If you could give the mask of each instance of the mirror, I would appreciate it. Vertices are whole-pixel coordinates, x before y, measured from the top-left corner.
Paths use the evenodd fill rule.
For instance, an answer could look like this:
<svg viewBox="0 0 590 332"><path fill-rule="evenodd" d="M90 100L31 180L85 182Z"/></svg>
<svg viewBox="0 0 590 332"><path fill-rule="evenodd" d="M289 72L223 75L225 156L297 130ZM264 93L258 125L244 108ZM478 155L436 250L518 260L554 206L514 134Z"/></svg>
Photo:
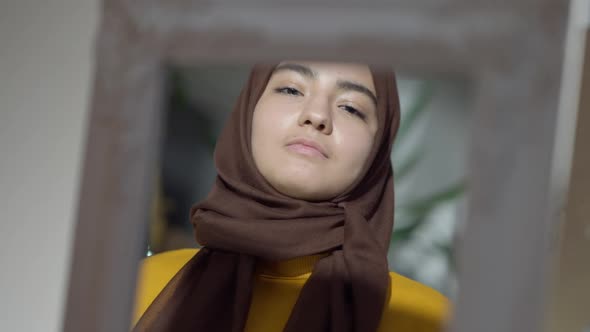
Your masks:
<svg viewBox="0 0 590 332"><path fill-rule="evenodd" d="M148 4L105 2L103 28L99 40L97 74L84 174L65 329L75 331L88 324L113 331L126 324L132 305L131 292L137 267L132 264L149 250L155 252L167 241L142 234L149 216L152 188L159 188L164 197L162 206L167 208L166 191L172 152L164 143L163 158L157 158L161 132L166 143L177 133L168 126L173 125L172 110L162 111L169 99L166 90L169 72L199 64L198 70L209 71L207 65L214 62L228 65L291 58L354 60L391 65L408 75L400 88L409 89L405 102L410 105L421 89L433 89L441 104L447 103L451 113L425 112L423 129L412 132L414 147L396 149L401 155L393 157L394 162L413 161L412 151L424 144L424 159L430 162L415 165L417 174L408 184L408 203L441 191L457 201L423 218L424 228L400 221L396 232L424 231L417 239L426 237L437 215L447 213L448 220L466 220L459 233L455 225L446 225L448 243L455 233L462 235L456 252L458 283L448 282L454 278L437 263L416 267L401 262L427 262L431 247L417 261L400 246L389 258L394 268L416 277L435 275L436 264L445 277L427 281L456 299L456 308L451 327L455 331L536 331L541 326L549 242L546 231L554 229L558 207L548 200L556 191L552 163L558 108L561 47L567 9L565 2L551 6L551 24L541 18L550 13L542 10L517 17L511 4L463 11L460 4L449 0L436 8L418 5L391 5L375 10L358 4L335 11L308 5L296 10L252 3L238 8L220 4L203 11L198 5L154 1ZM98 238L111 243L103 252L87 244ZM460 200L460 179L469 183L467 200ZM434 145L458 148L451 156L441 153ZM200 97L188 94L192 107L209 108L196 103ZM92 271L109 271L109 278L97 279ZM308 21L303 28L295 13L307 14ZM458 126L441 133L445 120ZM198 197L204 189L191 188L189 196ZM205 139L209 144L217 127L212 126ZM84 287L87 280L96 280L97 288ZM352 15L363 23L345 24ZM203 169L210 169L210 161L200 160ZM443 243L436 250L453 251ZM157 159L165 171L158 175ZM108 225L97 230L98 220ZM544 57L537 57L542 46ZM203 115L190 113L193 119ZM547 42L556 47L546 49ZM426 273L419 270L430 266Z"/></svg>

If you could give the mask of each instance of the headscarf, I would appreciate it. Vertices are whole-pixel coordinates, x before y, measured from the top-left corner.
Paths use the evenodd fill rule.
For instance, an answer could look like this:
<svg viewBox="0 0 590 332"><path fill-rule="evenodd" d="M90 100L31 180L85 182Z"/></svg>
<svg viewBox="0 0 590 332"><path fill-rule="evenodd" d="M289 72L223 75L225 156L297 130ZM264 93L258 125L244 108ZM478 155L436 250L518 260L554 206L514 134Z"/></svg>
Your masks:
<svg viewBox="0 0 590 332"><path fill-rule="evenodd" d="M277 261L321 253L329 253L316 262L311 274L302 289L284 329L287 332L317 332L335 331L373 332L378 328L388 294L390 283L387 255L393 224L394 201L393 174L390 155L400 119L399 102L394 73L370 67L376 92L378 128L372 149L362 172L347 192L327 201L313 202L288 197L275 190L257 170L251 152L251 130L254 109L276 66L261 64L254 67L217 142L214 158L218 174L210 194L202 201L192 206L190 214L197 242L204 246L173 278L154 301L135 327L135 331L214 332L243 332L248 315L254 281L256 263L261 260Z"/></svg>

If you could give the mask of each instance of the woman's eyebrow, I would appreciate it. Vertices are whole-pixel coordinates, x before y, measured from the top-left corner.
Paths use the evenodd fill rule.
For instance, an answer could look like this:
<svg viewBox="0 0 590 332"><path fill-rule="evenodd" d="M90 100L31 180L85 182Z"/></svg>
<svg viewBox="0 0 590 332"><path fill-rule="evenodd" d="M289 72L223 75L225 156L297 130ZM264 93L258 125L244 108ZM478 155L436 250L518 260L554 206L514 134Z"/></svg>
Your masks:
<svg viewBox="0 0 590 332"><path fill-rule="evenodd" d="M279 65L275 68L274 73L275 73L286 70L294 71L304 76L314 79L317 77L317 74L310 68L306 66L300 64L292 63L284 63Z"/></svg>
<svg viewBox="0 0 590 332"><path fill-rule="evenodd" d="M364 94L371 99L375 106L377 106L377 98L373 92L368 88L362 84L350 81L342 80L337 81L337 83L338 89L354 91Z"/></svg>

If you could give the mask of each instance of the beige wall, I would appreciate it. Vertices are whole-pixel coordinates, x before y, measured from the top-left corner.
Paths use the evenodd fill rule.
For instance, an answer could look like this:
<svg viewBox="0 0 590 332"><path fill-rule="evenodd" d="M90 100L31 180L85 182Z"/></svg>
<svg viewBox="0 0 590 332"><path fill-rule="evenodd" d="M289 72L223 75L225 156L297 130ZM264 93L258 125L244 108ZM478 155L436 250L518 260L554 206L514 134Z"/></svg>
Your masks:
<svg viewBox="0 0 590 332"><path fill-rule="evenodd" d="M48 332L60 330L64 299L75 205L77 196L79 171L92 68L91 54L98 13L98 0L55 0L51 1L3 0L0 4L0 331Z"/></svg>

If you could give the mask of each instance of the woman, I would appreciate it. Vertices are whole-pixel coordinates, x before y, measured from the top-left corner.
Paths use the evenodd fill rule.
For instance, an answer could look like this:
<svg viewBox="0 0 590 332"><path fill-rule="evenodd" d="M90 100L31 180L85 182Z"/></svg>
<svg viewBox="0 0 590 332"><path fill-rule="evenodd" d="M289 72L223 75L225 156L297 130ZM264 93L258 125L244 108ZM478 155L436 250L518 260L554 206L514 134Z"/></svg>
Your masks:
<svg viewBox="0 0 590 332"><path fill-rule="evenodd" d="M284 61L275 66L263 65L255 66L217 143L214 157L219 176L207 199L193 206L190 213L197 241L204 247L200 250L181 250L154 256L144 261L139 282L136 331L439 331L447 314L446 299L433 290L389 271L386 256L393 225L393 173L390 158L392 145L400 120L399 104L394 75L362 64Z"/></svg>

